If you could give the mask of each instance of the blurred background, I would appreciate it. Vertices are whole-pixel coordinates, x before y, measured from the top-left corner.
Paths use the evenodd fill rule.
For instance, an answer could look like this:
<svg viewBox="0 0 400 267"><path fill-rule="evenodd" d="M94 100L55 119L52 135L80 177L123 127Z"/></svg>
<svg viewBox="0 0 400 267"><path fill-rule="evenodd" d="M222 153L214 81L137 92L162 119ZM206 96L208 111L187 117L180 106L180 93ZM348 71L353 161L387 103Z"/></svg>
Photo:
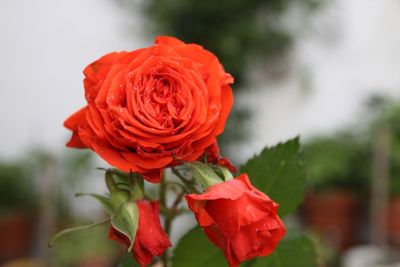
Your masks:
<svg viewBox="0 0 400 267"><path fill-rule="evenodd" d="M156 35L173 35L185 41L199 43L215 53L228 71L235 76L235 106L221 141L224 153L239 164L266 146L300 135L302 139L308 187L305 200L298 213L287 222L304 227L318 246L320 266L332 267L400 266L400 0L365 1L361 0L157 0L35 0L0 1L0 123L1 127L0 150L0 266L70 266L85 267L127 266L117 260L122 253L120 247L107 239L107 228L100 228L66 237L50 250L46 245L50 237L57 229L105 216L96 203L89 199L75 199L75 191L104 193L103 174L93 168L108 166L89 151L70 151L64 146L69 134L62 126L64 119L84 104L81 70L88 64L109 51L130 50L151 45ZM173 242L193 224L193 217L187 216L173 230Z"/></svg>

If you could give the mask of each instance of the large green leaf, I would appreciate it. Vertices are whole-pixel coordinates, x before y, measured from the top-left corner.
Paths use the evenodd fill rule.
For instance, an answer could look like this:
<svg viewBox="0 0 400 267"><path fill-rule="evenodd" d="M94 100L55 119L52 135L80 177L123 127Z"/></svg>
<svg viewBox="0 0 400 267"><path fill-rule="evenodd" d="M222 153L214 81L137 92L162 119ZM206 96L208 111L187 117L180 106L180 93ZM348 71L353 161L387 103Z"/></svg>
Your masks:
<svg viewBox="0 0 400 267"><path fill-rule="evenodd" d="M295 138L286 142L270 148L266 148L258 155L254 157L241 167L240 172L248 174L253 184L259 189L268 195L272 199L280 205L279 214L280 216L284 216L294 211L303 199L305 184L305 177L301 160L299 138Z"/></svg>
<svg viewBox="0 0 400 267"><path fill-rule="evenodd" d="M254 262L249 263L247 266L256 267L317 267L317 255L315 250L314 245L307 237L301 234L296 233L292 233L287 235L285 239L281 241L276 250L270 255L266 257L260 257L255 259Z"/></svg>
<svg viewBox="0 0 400 267"><path fill-rule="evenodd" d="M133 246L135 239L136 234L138 227L139 214L137 204L134 202L126 202L122 204L118 210L111 218L111 224L116 230L124 235L129 239L130 243L128 247L128 252L130 252Z"/></svg>
<svg viewBox="0 0 400 267"><path fill-rule="evenodd" d="M205 267L227 267L228 265L220 249L213 244L208 240L206 236L203 232L201 228L197 227L189 231L180 241L174 251L173 262L173 267Z"/></svg>

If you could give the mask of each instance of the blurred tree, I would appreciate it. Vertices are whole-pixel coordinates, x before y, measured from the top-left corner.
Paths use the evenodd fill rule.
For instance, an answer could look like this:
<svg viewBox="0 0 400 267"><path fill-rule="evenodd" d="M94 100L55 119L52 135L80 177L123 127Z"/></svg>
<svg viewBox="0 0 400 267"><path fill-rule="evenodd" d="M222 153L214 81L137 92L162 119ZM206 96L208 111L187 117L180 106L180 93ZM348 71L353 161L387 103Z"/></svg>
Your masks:
<svg viewBox="0 0 400 267"><path fill-rule="evenodd" d="M293 42L294 35L285 25L285 12L295 4L308 9L312 9L318 6L319 0L222 0L218 1L210 0L148 0L144 2L146 13L153 24L155 33L173 35L187 42L199 43L216 54L225 67L236 79L236 87L246 81L246 68L255 61L267 61L271 58L279 56L286 52Z"/></svg>
<svg viewBox="0 0 400 267"><path fill-rule="evenodd" d="M358 136L348 132L343 132L329 137L318 137L311 140L305 144L304 149L306 164L307 181L310 187L319 190L345 189L363 193L367 192L370 174L370 167L371 149L368 140L364 140Z"/></svg>
<svg viewBox="0 0 400 267"><path fill-rule="evenodd" d="M390 194L393 196L400 196L400 104L398 103L387 100L387 101L382 102L382 107L378 110L378 114L376 120L372 124L371 128L372 134L378 129L382 127L388 128L390 135L390 149L389 153L390 167L389 173L390 181L389 188L390 186Z"/></svg>
<svg viewBox="0 0 400 267"><path fill-rule="evenodd" d="M400 102L397 101L387 96L377 95L373 95L368 100L367 105L367 109L372 118L369 124L369 135L371 139L373 139L377 131L383 127L388 129L390 136L390 141L389 162L390 168L389 172L390 182L389 186L390 188L390 194L393 196L400 196Z"/></svg>
<svg viewBox="0 0 400 267"><path fill-rule="evenodd" d="M28 172L24 168L23 164L17 163L5 163L1 162L0 165L0 213L9 211L10 210L26 210L30 211L37 207L37 193L32 175Z"/></svg>

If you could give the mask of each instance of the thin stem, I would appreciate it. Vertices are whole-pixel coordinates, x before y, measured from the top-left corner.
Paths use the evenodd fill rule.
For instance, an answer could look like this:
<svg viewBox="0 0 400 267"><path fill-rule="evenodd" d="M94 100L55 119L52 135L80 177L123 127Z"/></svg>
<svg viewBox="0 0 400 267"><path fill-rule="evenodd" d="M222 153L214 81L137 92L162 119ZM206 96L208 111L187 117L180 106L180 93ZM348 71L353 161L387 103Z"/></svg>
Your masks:
<svg viewBox="0 0 400 267"><path fill-rule="evenodd" d="M175 218L180 215L187 211L183 209L177 209L182 200L184 195L188 193L187 188L183 185L179 183L166 180L166 175L161 180L159 189L160 205L160 209L164 217L164 229L167 235L170 235L172 224ZM176 197L171 207L167 207L167 193L168 187L174 186L173 185L177 186L182 190ZM184 177L176 170L172 168L172 172L192 191L196 190L191 182ZM169 267L169 249L166 249L161 257L164 267Z"/></svg>
<svg viewBox="0 0 400 267"><path fill-rule="evenodd" d="M167 204L166 206L166 179L164 175L161 179L159 188L159 192L160 206L164 208L166 208Z"/></svg>
<svg viewBox="0 0 400 267"><path fill-rule="evenodd" d="M172 222L174 218L173 216L165 216L164 229L165 233L169 236L170 234ZM161 258L164 267L168 267L169 265L169 249L166 249L162 255Z"/></svg>
<svg viewBox="0 0 400 267"><path fill-rule="evenodd" d="M159 190L160 208L163 214L165 219L164 224L164 230L169 237L171 226L171 222L169 209L168 209L166 201L166 194L167 184L165 172L160 182ZM169 252L167 248L162 255L161 258L164 267L168 267L168 257Z"/></svg>
<svg viewBox="0 0 400 267"><path fill-rule="evenodd" d="M179 194L178 194L171 208L171 209L174 213L175 215L176 213L176 211L178 206L182 200L184 195L185 195L185 192L183 191Z"/></svg>

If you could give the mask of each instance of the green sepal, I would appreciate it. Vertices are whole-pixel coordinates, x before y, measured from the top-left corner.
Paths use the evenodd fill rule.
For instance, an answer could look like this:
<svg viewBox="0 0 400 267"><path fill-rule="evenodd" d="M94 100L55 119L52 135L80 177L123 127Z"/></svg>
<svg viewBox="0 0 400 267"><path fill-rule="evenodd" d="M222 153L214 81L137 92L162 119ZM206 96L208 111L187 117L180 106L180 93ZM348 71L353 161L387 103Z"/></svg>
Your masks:
<svg viewBox="0 0 400 267"><path fill-rule="evenodd" d="M109 197L97 194L91 193L76 193L75 195L76 197L87 196L95 198L103 207L107 212L109 215L113 215L114 214L114 210L112 204L111 205L111 200Z"/></svg>
<svg viewBox="0 0 400 267"><path fill-rule="evenodd" d="M231 172L225 167L216 165L212 165L212 167L217 174L225 181L226 181L230 180L234 178Z"/></svg>
<svg viewBox="0 0 400 267"><path fill-rule="evenodd" d="M114 208L114 209L118 209L120 205L129 200L133 202L144 198L144 179L138 174L131 172L127 173L114 169L107 169L105 175L106 184L111 194L111 202Z"/></svg>
<svg viewBox="0 0 400 267"><path fill-rule="evenodd" d="M50 240L48 244L49 247L53 247L54 242L59 238L64 235L67 234L78 231L85 230L98 226L102 225L109 222L110 220L110 218L108 218L104 221L96 223L92 223L74 227L65 229L59 232L53 236Z"/></svg>
<svg viewBox="0 0 400 267"><path fill-rule="evenodd" d="M111 224L113 228L128 238L129 242L130 242L127 250L129 253L132 249L134 243L137 230L138 229L139 213L137 205L135 202L124 202L111 218Z"/></svg>
<svg viewBox="0 0 400 267"><path fill-rule="evenodd" d="M145 194L144 191L144 179L138 174L131 172L128 177L128 185L130 196L130 201L135 201L143 199Z"/></svg>
<svg viewBox="0 0 400 267"><path fill-rule="evenodd" d="M118 210L124 203L128 202L130 198L130 194L129 191L125 190L121 190L119 189L112 192L111 193L110 201L114 211Z"/></svg>
<svg viewBox="0 0 400 267"><path fill-rule="evenodd" d="M223 182L223 180L218 176L210 165L200 162L196 161L196 162L189 163L185 163L191 170L194 178L203 188L204 190L213 185Z"/></svg>

